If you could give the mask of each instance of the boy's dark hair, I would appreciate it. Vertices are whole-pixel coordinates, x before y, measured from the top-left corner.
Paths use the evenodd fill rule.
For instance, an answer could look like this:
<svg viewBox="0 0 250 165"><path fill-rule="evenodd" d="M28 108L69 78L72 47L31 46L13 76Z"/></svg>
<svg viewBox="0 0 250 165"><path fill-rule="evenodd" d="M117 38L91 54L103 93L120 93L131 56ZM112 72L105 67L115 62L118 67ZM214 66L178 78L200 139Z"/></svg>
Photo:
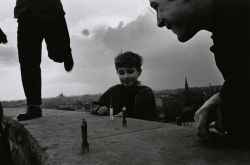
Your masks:
<svg viewBox="0 0 250 165"><path fill-rule="evenodd" d="M143 63L142 57L139 55L130 51L125 51L127 52L122 52L118 54L115 58L114 63L115 61L115 67L116 69L120 67L134 67L138 70L136 71L141 71L142 61Z"/></svg>

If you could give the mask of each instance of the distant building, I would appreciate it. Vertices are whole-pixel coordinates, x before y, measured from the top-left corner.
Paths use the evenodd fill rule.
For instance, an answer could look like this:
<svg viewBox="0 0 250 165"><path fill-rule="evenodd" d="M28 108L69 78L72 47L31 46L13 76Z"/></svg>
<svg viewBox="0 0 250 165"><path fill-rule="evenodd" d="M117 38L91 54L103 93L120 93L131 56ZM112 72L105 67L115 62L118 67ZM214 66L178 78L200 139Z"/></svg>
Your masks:
<svg viewBox="0 0 250 165"><path fill-rule="evenodd" d="M59 94L58 98L65 98L64 94L62 93L60 94Z"/></svg>

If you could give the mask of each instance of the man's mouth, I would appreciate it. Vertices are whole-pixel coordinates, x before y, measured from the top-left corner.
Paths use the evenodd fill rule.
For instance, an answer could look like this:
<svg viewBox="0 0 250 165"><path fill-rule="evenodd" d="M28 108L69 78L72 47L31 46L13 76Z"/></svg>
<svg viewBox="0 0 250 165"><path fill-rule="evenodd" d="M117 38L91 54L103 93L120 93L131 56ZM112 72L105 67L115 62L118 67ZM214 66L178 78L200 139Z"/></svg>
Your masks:
<svg viewBox="0 0 250 165"><path fill-rule="evenodd" d="M168 23L166 25L167 29L170 29L168 30L172 29L172 25Z"/></svg>
<svg viewBox="0 0 250 165"><path fill-rule="evenodd" d="M175 29L173 25L169 23L166 23L165 25L167 29L172 30L172 32L176 34L176 33Z"/></svg>

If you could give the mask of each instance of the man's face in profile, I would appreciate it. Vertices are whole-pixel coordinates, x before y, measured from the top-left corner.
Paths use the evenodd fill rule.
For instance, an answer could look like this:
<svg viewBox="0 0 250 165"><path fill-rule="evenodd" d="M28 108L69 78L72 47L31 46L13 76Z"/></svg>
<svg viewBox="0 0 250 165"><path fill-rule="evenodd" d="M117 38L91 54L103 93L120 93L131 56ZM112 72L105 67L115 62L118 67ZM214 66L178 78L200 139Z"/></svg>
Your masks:
<svg viewBox="0 0 250 165"><path fill-rule="evenodd" d="M157 18L158 26L161 27L165 26L168 29L172 30L177 36L179 41L184 42L188 40L194 36L198 31L196 27L196 18L193 11L194 11L193 0L149 0L150 2L151 7L155 9L157 13Z"/></svg>

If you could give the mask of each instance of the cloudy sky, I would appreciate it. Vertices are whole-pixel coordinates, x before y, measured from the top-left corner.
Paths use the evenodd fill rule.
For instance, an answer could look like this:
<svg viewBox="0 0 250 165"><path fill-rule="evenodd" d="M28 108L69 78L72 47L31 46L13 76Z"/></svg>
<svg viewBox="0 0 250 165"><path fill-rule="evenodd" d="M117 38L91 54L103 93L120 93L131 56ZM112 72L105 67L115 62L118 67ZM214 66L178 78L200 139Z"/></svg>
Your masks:
<svg viewBox="0 0 250 165"><path fill-rule="evenodd" d="M150 86L153 90L183 88L186 75L190 86L205 86L210 84L221 84L223 80L221 75L215 65L213 54L209 52L209 48L212 44L210 37L210 33L203 31L199 32L196 36L186 43L179 43L175 35L170 31L165 28L157 28L155 14L149 10L149 4L147 0L62 0L63 3L71 39L71 46L75 64L73 71L69 73L65 72L62 64L55 63L48 58L45 44L43 44L42 73L43 84L42 93L42 97L53 97L58 95L63 92L66 95L78 95L98 93L102 93L109 87L119 82L113 63L113 59L119 52L130 50L142 55L144 59L143 70L140 80L146 85ZM16 37L17 25L16 21L13 17L13 9L15 5L15 0L6 0L1 2L0 11L0 26L7 35L9 42L7 45L0 45L0 100L25 99L22 86L16 44Z"/></svg>

